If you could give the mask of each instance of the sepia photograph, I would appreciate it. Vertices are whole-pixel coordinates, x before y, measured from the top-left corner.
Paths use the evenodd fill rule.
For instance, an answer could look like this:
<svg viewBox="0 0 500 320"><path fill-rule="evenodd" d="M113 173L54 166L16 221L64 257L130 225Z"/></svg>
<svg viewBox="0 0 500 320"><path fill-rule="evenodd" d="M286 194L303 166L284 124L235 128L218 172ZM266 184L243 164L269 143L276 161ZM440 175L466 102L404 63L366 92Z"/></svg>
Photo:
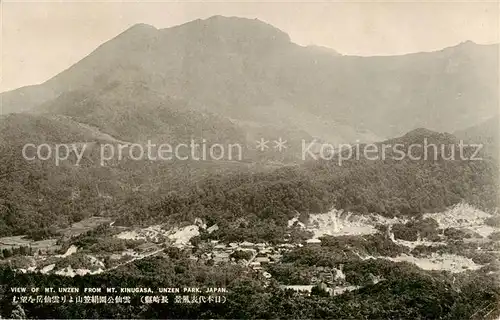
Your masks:
<svg viewBox="0 0 500 320"><path fill-rule="evenodd" d="M254 1L92 0L0 0L0 319L387 319L500 320L500 0L475 0Z"/></svg>

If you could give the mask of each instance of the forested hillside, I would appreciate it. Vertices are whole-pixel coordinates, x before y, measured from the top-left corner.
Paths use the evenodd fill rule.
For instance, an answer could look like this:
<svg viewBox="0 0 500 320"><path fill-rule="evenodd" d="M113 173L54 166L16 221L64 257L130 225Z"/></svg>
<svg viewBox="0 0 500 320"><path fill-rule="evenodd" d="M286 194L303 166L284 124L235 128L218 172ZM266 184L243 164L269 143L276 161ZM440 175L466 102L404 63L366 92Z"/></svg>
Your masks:
<svg viewBox="0 0 500 320"><path fill-rule="evenodd" d="M244 238L250 232L247 227L252 226L263 240L270 241L279 238L285 232L286 222L298 213L304 214L325 212L333 208L359 213L378 213L385 216L417 216L423 213L440 211L461 201L465 201L487 210L494 210L498 205L498 165L492 160L443 160L440 154L437 159L415 160L407 158L400 160L389 158L383 160L351 159L339 166L335 160L312 161L302 166L287 167L264 173L247 173L211 177L199 183L196 188L185 192L172 193L165 197L152 203L149 211L141 213L133 212L123 218L125 223L133 224L142 221L176 220L187 221L200 217L226 227L220 235L229 239ZM408 145L425 139L448 146L459 143L453 136L440 134L425 130L417 130L397 139L390 140L384 143ZM473 151L466 149L465 154L470 156Z"/></svg>
<svg viewBox="0 0 500 320"><path fill-rule="evenodd" d="M345 160L341 165L335 160L311 160L302 165L276 168L238 163L232 164L213 161L174 161L165 163L150 161L125 161L114 166L100 166L89 158L80 166L69 164L58 166L46 161L28 161L21 159L20 148L4 147L2 161L2 206L3 234L22 234L31 229L44 229L56 225L60 227L89 216L100 215L115 217L119 223L130 225L167 221L175 222L190 221L197 217L222 225L221 237L244 239L246 235L267 240L279 239L285 231L287 221L297 214L320 213L334 208L359 213L377 213L387 216L415 216L426 212L439 211L463 200L486 210L497 207L498 168L496 163L488 158L478 161L457 159L453 160L434 159L422 160L403 159L395 160L389 152L386 159L371 160L364 158ZM384 142L393 145L400 143L404 146L426 139L449 146L459 142L451 135L438 134L427 130L417 130L399 138ZM46 141L62 141L46 136ZM413 149L414 153L423 152Z"/></svg>

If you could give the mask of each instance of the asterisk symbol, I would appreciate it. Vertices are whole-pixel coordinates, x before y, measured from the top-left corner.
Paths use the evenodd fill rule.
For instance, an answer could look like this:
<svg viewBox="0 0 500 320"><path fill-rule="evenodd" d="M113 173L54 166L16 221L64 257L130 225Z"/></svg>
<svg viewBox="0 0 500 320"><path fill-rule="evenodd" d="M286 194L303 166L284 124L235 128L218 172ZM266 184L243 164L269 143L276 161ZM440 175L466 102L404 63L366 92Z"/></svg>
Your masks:
<svg viewBox="0 0 500 320"><path fill-rule="evenodd" d="M270 142L269 141L262 138L261 137L260 141L256 141L257 143L257 144L256 148L260 150L261 151L263 151L269 148L270 147L266 145Z"/></svg>
<svg viewBox="0 0 500 320"><path fill-rule="evenodd" d="M281 152L288 147L286 146L287 140L282 140L282 139L280 136L278 140L274 140L275 145L274 148Z"/></svg>

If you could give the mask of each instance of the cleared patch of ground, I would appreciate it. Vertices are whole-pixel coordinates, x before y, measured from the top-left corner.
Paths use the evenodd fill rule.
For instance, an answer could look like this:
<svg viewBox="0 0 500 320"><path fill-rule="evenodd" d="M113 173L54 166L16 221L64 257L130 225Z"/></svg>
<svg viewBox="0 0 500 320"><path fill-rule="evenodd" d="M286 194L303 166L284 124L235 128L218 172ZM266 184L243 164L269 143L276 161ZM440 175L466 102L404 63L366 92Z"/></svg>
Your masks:
<svg viewBox="0 0 500 320"><path fill-rule="evenodd" d="M402 255L395 258L385 258L392 261L399 262L404 261L412 263L425 270L445 270L454 273L458 273L463 272L469 270L476 270L481 268L483 266L473 262L473 260L465 257L453 254L442 254L432 253L429 257L416 257L409 255Z"/></svg>
<svg viewBox="0 0 500 320"><path fill-rule="evenodd" d="M313 232L313 239L315 239L325 235L335 236L350 235L360 235L377 233L377 231L370 217L359 215L355 215L349 212L334 209L326 213L320 214L311 214L307 224L299 224L307 230ZM292 225L298 221L296 217L289 221L289 225Z"/></svg>
<svg viewBox="0 0 500 320"><path fill-rule="evenodd" d="M424 215L424 218L431 218L437 221L439 227L444 229L449 228L453 228L475 232L483 237L487 237L494 232L500 231L500 228L490 226L485 223L486 219L491 218L493 215L475 208L472 206L465 203L460 203L443 212L435 213L429 213Z"/></svg>
<svg viewBox="0 0 500 320"><path fill-rule="evenodd" d="M165 242L167 239L174 243L174 245L187 245L192 238L199 235L199 227L196 225L190 225L182 227L176 227L166 230L161 225L157 225L141 229L132 230L121 232L115 236L120 239L135 240L144 240L154 242L156 243L161 242Z"/></svg>

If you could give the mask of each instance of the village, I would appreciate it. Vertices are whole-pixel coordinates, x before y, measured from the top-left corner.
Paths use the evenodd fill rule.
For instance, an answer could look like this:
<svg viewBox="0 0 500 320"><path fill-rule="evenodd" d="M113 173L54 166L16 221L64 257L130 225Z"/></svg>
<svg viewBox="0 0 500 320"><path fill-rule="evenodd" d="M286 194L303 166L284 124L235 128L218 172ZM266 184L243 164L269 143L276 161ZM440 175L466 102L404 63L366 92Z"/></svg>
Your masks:
<svg viewBox="0 0 500 320"><path fill-rule="evenodd" d="M216 240L201 241L195 245L191 244L191 239L199 235L201 230L209 234L219 229L217 224L207 228L199 219L195 224L167 231L158 226L140 229L134 228L113 227L113 220L100 217L92 217L61 230L61 238L33 241L22 236L0 238L0 251L4 260L11 257L23 257L25 265L17 269L21 272L39 272L45 274L54 274L73 277L106 272L135 261L162 254L167 248L177 248L183 251L189 252L189 259L195 262L211 265L230 264L238 264L247 268L252 272L258 273L265 279L270 280L273 276L266 270L269 265L279 263L285 253L302 246L321 246L321 239L310 239L304 243L285 243L273 245L267 243L237 242L226 244ZM125 241L133 239L142 242L132 249L109 254L88 254L73 245L62 252L63 243L103 225L107 225L115 229L116 233L114 237ZM349 287L345 280L345 276L342 271L342 265L336 268L317 267L309 285L283 285L283 288L291 289L302 294L310 294L312 287L316 285L322 287L331 294L339 294L347 290L354 290L356 287ZM79 254L83 255L89 260L89 266L85 268L69 265L58 269L62 260Z"/></svg>
<svg viewBox="0 0 500 320"><path fill-rule="evenodd" d="M264 280L269 282L273 279L272 270L274 265L283 265L283 258L287 253L302 247L322 247L321 236L325 234L332 236L374 234L375 230L373 221L387 224L386 237L396 245L407 248L411 250L418 246L435 247L446 243L438 241L434 242L419 238L415 241L407 241L395 238L391 228L396 221L389 220L385 221L377 217L352 217L348 214L333 211L312 217L307 225L294 218L289 221L289 227L298 226L313 233L313 237L304 241L293 241L286 236L281 243L275 244L260 242L256 243L248 241L227 243L217 240L216 233L219 229L217 223L209 226L197 217L192 223L174 226L156 225L145 227L128 227L115 225L114 220L106 217L90 217L58 231L58 237L36 241L25 236L16 236L0 238L0 263L9 263L20 272L37 272L71 277L97 274L111 271L136 261L155 256L164 255L173 248L177 249L193 262L215 267L219 265L231 264L238 265L261 276ZM343 264L331 266L314 266L308 270L307 280L282 284L283 288L289 289L305 294L310 294L313 287L320 287L332 295L359 288L346 281ZM394 257L362 255L354 252L361 260L374 259L383 259L396 262L404 261L412 263L425 270L446 270L455 273L478 269L482 266L465 257L452 254L435 254L420 257L404 254ZM83 247L74 239L93 237L94 247L88 248ZM470 228L469 224L474 223L473 227L480 226L482 222L464 220L462 228ZM468 207L458 206L449 210L457 215L456 211L470 212ZM373 284L384 280L369 274L369 278ZM106 234L99 235L98 228L106 229Z"/></svg>

